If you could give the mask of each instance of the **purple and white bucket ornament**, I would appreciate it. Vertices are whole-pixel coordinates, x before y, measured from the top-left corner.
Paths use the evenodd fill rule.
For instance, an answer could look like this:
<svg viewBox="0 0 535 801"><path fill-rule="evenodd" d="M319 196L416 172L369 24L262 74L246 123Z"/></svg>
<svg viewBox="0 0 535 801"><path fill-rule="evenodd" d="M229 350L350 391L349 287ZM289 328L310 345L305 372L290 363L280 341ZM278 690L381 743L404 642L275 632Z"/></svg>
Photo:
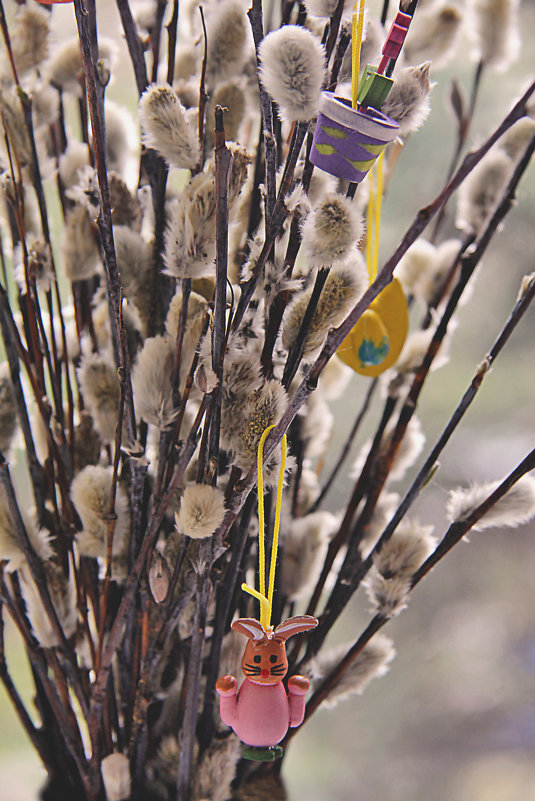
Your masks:
<svg viewBox="0 0 535 801"><path fill-rule="evenodd" d="M377 110L369 108L364 112L352 108L350 99L335 96L332 92L324 91L321 96L320 106L309 160L320 169L339 178L358 183L362 181L377 158L387 145L396 138L400 125L391 118Z"/></svg>

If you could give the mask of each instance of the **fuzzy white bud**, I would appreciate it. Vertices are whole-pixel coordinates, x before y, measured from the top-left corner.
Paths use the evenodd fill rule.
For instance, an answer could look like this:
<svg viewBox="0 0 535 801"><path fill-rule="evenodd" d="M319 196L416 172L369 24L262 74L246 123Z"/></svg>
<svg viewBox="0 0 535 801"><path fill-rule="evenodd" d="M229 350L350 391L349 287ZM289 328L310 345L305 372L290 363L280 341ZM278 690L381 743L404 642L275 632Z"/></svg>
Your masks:
<svg viewBox="0 0 535 801"><path fill-rule="evenodd" d="M404 137L415 132L423 123L429 114L430 108L428 99L432 86L429 77L431 62L427 61L417 66L409 66L400 71L396 78L389 94L382 107L382 112L391 117L399 123L399 136Z"/></svg>
<svg viewBox="0 0 535 801"><path fill-rule="evenodd" d="M490 150L464 181L459 190L456 220L456 224L460 229L478 234L494 209L501 193L511 175L513 166L510 158L501 148L497 147Z"/></svg>
<svg viewBox="0 0 535 801"><path fill-rule="evenodd" d="M181 500L179 513L175 516L176 529L181 533L195 539L201 539L213 535L223 521L225 511L224 494L217 488L209 485L191 484L186 487Z"/></svg>
<svg viewBox="0 0 535 801"><path fill-rule="evenodd" d="M164 337L158 336L146 339L142 349L138 355L132 374L132 386L136 411L146 422L156 426L161 429L167 428L174 420L176 413L173 403L173 394L172 377L174 361L174 348L168 339Z"/></svg>
<svg viewBox="0 0 535 801"><path fill-rule="evenodd" d="M518 16L519 0L473 0L469 5L471 19L468 29L473 39L473 57L487 66L492 67L499 71L503 71L518 57L520 46L520 39L518 27Z"/></svg>
<svg viewBox="0 0 535 801"><path fill-rule="evenodd" d="M307 217L302 228L302 240L305 258L311 267L331 266L333 262L345 259L361 238L363 230L363 221L360 212L350 199L338 194L328 194L319 202Z"/></svg>
<svg viewBox="0 0 535 801"><path fill-rule="evenodd" d="M139 102L139 116L142 133L142 141L146 146L154 149L164 158L171 167L194 169L199 160L200 154L196 131L190 126L185 111L176 94L168 84L151 84L144 92Z"/></svg>
<svg viewBox="0 0 535 801"><path fill-rule="evenodd" d="M101 768L103 783L108 801L123 801L129 798L131 793L131 787L130 770L128 758L123 754L117 753L113 753L106 756L101 762Z"/></svg>
<svg viewBox="0 0 535 801"><path fill-rule="evenodd" d="M371 681L388 673L389 665L395 656L395 649L391 640L387 637L377 633L341 675L323 703L324 707L331 708L352 694L362 694ZM329 649L319 654L311 663L309 671L313 688L316 689L321 683L334 670L350 648L350 644L344 644Z"/></svg>
<svg viewBox="0 0 535 801"><path fill-rule="evenodd" d="M295 25L287 25L268 34L262 41L259 48L260 76L263 86L280 108L281 117L289 121L309 121L317 112L325 71L325 55L323 47L318 39L305 28Z"/></svg>
<svg viewBox="0 0 535 801"><path fill-rule="evenodd" d="M463 14L457 6L450 4L444 5L432 5L429 9L425 8L415 14L403 47L403 51L407 60L411 64L418 64L426 60L431 61L434 69L440 68L446 65L454 55L462 28Z"/></svg>
<svg viewBox="0 0 535 801"><path fill-rule="evenodd" d="M535 515L535 478L525 475L471 528L475 531L480 531L493 527L501 527L514 528L527 522ZM468 517L501 483L496 481L479 484L475 484L469 488L456 488L450 492L446 512L448 520L452 523L461 521Z"/></svg>

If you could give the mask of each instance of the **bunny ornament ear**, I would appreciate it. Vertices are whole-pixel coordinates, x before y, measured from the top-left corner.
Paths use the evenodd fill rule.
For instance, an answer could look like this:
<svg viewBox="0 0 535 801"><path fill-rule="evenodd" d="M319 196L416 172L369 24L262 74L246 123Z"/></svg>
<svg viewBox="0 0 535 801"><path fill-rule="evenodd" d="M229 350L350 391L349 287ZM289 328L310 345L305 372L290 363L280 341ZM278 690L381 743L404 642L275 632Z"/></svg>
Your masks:
<svg viewBox="0 0 535 801"><path fill-rule="evenodd" d="M309 615L304 615L302 616L294 616L281 623L275 628L274 635L277 640L285 641L293 635L315 628L318 624L319 621L314 617Z"/></svg>
<svg viewBox="0 0 535 801"><path fill-rule="evenodd" d="M234 621L231 626L232 629L242 634L248 638L256 642L260 642L268 637L268 635L261 623L257 620L253 618L242 618Z"/></svg>

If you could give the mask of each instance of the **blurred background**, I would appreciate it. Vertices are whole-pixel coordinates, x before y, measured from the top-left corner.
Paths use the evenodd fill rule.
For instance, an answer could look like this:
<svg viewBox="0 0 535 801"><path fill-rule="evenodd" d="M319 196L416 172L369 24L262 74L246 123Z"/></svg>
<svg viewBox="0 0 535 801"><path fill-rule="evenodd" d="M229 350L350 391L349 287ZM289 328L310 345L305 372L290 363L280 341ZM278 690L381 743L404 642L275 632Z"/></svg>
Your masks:
<svg viewBox="0 0 535 801"><path fill-rule="evenodd" d="M398 653L387 676L372 683L362 697L354 696L332 710L320 710L293 740L283 769L291 801L512 801L535 798L535 587L534 577L535 525L514 530L480 532L456 547L416 589L408 608L383 630L393 639ZM435 524L439 538L446 529L444 509L448 491L455 486L502 478L533 448L535 436L535 313L533 309L518 327L442 457L440 469L421 496L413 512L424 522ZM420 400L418 414L427 438L423 455L397 490L403 492L436 440L513 307L522 276L535 270L535 170L532 163L520 187L517 206L510 213L484 259L470 303L460 310L449 363L429 377ZM449 68L433 73L432 113L420 132L406 143L384 204L380 259L388 257L420 207L426 205L441 189L454 146L454 123L446 101L453 75L470 91L474 66L466 56L470 47L465 40ZM499 123L534 73L532 32L535 28L535 3L523 1L520 10L524 38L520 60L505 74L484 74L470 142L477 143ZM35 801L43 778L42 770L4 693L0 687L0 768L2 801ZM97 0L101 30L117 37L121 50L121 66L108 95L135 109L136 93L115 7L111 0ZM356 376L333 410L339 425L334 431L324 474L338 453L368 387L368 379ZM366 596L358 593L334 632L332 642L354 641L369 621ZM27 699L30 685L26 662L15 633L8 625L5 638L12 674ZM69 4L54 9L57 40L74 33L73 10ZM328 507L337 512L352 485L345 474L330 495ZM372 430L365 426L353 449L353 458ZM380 13L382 2L367 3L370 13ZM13 11L13 0L6 1L6 13Z"/></svg>

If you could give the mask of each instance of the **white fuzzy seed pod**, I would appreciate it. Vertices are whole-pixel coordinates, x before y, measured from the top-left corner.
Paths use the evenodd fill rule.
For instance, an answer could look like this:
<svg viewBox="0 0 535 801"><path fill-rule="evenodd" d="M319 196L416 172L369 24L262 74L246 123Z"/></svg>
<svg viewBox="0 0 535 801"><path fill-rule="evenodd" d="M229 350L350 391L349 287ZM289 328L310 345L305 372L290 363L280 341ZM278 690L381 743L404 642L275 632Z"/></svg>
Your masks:
<svg viewBox="0 0 535 801"><path fill-rule="evenodd" d="M457 6L450 4L444 5L433 5L428 9L418 9L419 13L415 14L403 47L403 51L409 64L418 64L426 60L432 61L434 70L443 67L450 61L454 54L458 43L463 21L463 14Z"/></svg>
<svg viewBox="0 0 535 801"><path fill-rule="evenodd" d="M174 361L174 348L168 339L164 337L159 336L146 339L142 349L138 355L132 374L132 385L135 407L137 414L150 424L154 425L162 430L171 425L175 417L176 413L173 403L173 394L172 377Z"/></svg>
<svg viewBox="0 0 535 801"><path fill-rule="evenodd" d="M105 120L106 148L107 166L109 171L114 171L126 179L128 178L130 170L133 166L139 149L139 138L136 123L127 108L106 98L105 105Z"/></svg>
<svg viewBox="0 0 535 801"><path fill-rule="evenodd" d="M97 353L85 353L82 358L77 372L81 390L86 406L92 417L96 428L101 438L105 441L110 442L114 440L118 413L120 391L116 368L111 364L109 359Z"/></svg>
<svg viewBox="0 0 535 801"><path fill-rule="evenodd" d="M325 53L320 41L309 31L297 25L286 25L279 29L271 32L262 40L259 48L260 78L266 90L277 104L282 117L288 121L309 121L317 112L325 71Z"/></svg>
<svg viewBox="0 0 535 801"><path fill-rule="evenodd" d="M423 525L416 519L406 518L400 524L391 537L374 557L374 566L381 575L387 579L395 577L402 578L410 578L435 548L436 540L432 535L433 525Z"/></svg>
<svg viewBox="0 0 535 801"><path fill-rule="evenodd" d="M473 39L473 54L474 59L501 72L514 62L518 56L520 48L520 40L518 24L518 18L519 0L473 0L469 5L471 19L468 29Z"/></svg>
<svg viewBox="0 0 535 801"><path fill-rule="evenodd" d="M186 116L185 110L172 88L166 84L151 84L144 92L139 102L139 116L142 133L142 143L157 151L167 162L172 167L193 169L197 164L200 156L198 139L196 133L190 125Z"/></svg>
<svg viewBox="0 0 535 801"><path fill-rule="evenodd" d="M181 500L180 509L175 518L176 527L179 532L195 539L202 539L213 535L223 521L225 511L224 494L217 488L209 485L191 484L186 487Z"/></svg>
<svg viewBox="0 0 535 801"><path fill-rule="evenodd" d="M535 479L531 476L525 475L471 528L475 531L480 531L493 527L499 527L514 528L527 522L535 515ZM480 484L475 484L469 488L456 488L450 492L446 513L448 520L452 523L461 521L468 517L497 487L502 482L497 481Z"/></svg>
<svg viewBox="0 0 535 801"><path fill-rule="evenodd" d="M9 449L17 428L17 415L16 404L8 362L2 362L0 365L0 450L5 456Z"/></svg>
<svg viewBox="0 0 535 801"><path fill-rule="evenodd" d="M131 787L130 770L128 758L123 754L117 753L113 753L106 756L101 762L101 768L103 783L108 801L123 801L129 798L131 793Z"/></svg>
<svg viewBox="0 0 535 801"><path fill-rule="evenodd" d="M82 65L80 47L78 37L74 37L61 43L56 44L50 57L46 63L45 70L49 82L65 92L69 92L77 96L81 96L80 77L82 73ZM99 58L104 72L109 72L113 69L117 56L117 46L113 39L99 36L98 42L99 50Z"/></svg>
<svg viewBox="0 0 535 801"><path fill-rule="evenodd" d="M369 642L341 675L323 703L324 707L331 708L352 694L362 694L371 681L388 673L389 665L395 656L395 650L392 642L388 637L378 634ZM315 690L324 679L328 677L348 651L351 644L337 646L320 653L311 663L310 668L312 686Z"/></svg>
<svg viewBox="0 0 535 801"><path fill-rule="evenodd" d="M71 497L85 530L76 533L76 540L81 553L88 556L104 558L106 556L107 544L108 515L110 507L112 474L111 469L93 465L86 467L77 474L71 485ZM115 558L122 554L126 545L129 527L129 505L128 498L122 486L117 484L115 502L115 513L117 517L115 524L112 553Z"/></svg>
<svg viewBox="0 0 535 801"><path fill-rule="evenodd" d="M69 142L64 153L60 156L59 163L59 174L66 190L71 188L78 183L83 172L89 164L89 154L87 144L73 140Z"/></svg>
<svg viewBox="0 0 535 801"><path fill-rule="evenodd" d="M9 572L17 570L25 563L26 558L18 540L16 525L12 517L4 490L0 487L0 560L5 560L9 562L6 568ZM38 530L32 517L24 514L24 509L22 512L24 525L32 546L39 557L44 561L48 560L51 556L52 552L49 541L49 532L45 529Z"/></svg>
<svg viewBox="0 0 535 801"><path fill-rule="evenodd" d="M320 201L306 218L302 228L302 240L305 258L311 267L331 266L335 261L340 261L346 258L361 238L363 231L363 221L360 212L350 199L338 194L330 194L323 197Z"/></svg>
<svg viewBox="0 0 535 801"><path fill-rule="evenodd" d="M501 148L497 147L490 150L481 161L467 177L459 189L456 219L456 225L462 230L471 232L477 235L481 230L492 212L511 174L513 166L510 158Z"/></svg>
<svg viewBox="0 0 535 801"><path fill-rule="evenodd" d="M50 597L66 638L71 637L76 630L78 619L76 600L76 588L72 574L67 578L61 568L51 561L42 564ZM61 643L43 606L41 598L28 569L24 569L21 573L21 590L25 602L27 614L34 634L42 647L47 648L56 647Z"/></svg>
<svg viewBox="0 0 535 801"><path fill-rule="evenodd" d="M245 57L245 50L249 28L244 5L236 0L225 0L213 6L207 22L207 68L206 75L208 83L211 86L238 74Z"/></svg>
<svg viewBox="0 0 535 801"><path fill-rule="evenodd" d="M313 589L320 572L327 551L328 539L337 527L337 518L328 512L320 511L293 520L289 531L284 540L284 558L281 564L280 582L283 593L291 602L308 596Z"/></svg>
<svg viewBox="0 0 535 801"><path fill-rule="evenodd" d="M67 278L71 281L86 280L95 276L100 270L100 259L96 236L97 230L86 209L80 205L76 205L67 212L66 222L63 229L61 245L64 271Z"/></svg>
<svg viewBox="0 0 535 801"><path fill-rule="evenodd" d="M24 5L18 9L10 32L14 60L19 78L31 70L40 66L46 58L48 53L51 16L45 10L35 6Z"/></svg>
<svg viewBox="0 0 535 801"><path fill-rule="evenodd" d="M427 61L417 66L410 66L400 71L396 77L391 90L381 109L383 113L391 117L399 123L399 136L405 137L414 132L423 124L430 111L429 96L432 86L429 76L431 62Z"/></svg>
<svg viewBox="0 0 535 801"><path fill-rule="evenodd" d="M366 270L360 255L355 253L354 262L351 266L347 265L338 266L329 273L318 302L315 312L309 325L304 347L304 355L309 358L321 347L330 328L339 325L368 287L368 278ZM290 307L285 319L282 337L284 347L289 349L297 337L312 291L312 289L299 295Z"/></svg>
<svg viewBox="0 0 535 801"><path fill-rule="evenodd" d="M194 782L194 797L200 801L227 801L231 793L231 784L235 775L240 756L240 743L237 737L230 737L220 741L214 740L212 744L203 754L197 767Z"/></svg>

